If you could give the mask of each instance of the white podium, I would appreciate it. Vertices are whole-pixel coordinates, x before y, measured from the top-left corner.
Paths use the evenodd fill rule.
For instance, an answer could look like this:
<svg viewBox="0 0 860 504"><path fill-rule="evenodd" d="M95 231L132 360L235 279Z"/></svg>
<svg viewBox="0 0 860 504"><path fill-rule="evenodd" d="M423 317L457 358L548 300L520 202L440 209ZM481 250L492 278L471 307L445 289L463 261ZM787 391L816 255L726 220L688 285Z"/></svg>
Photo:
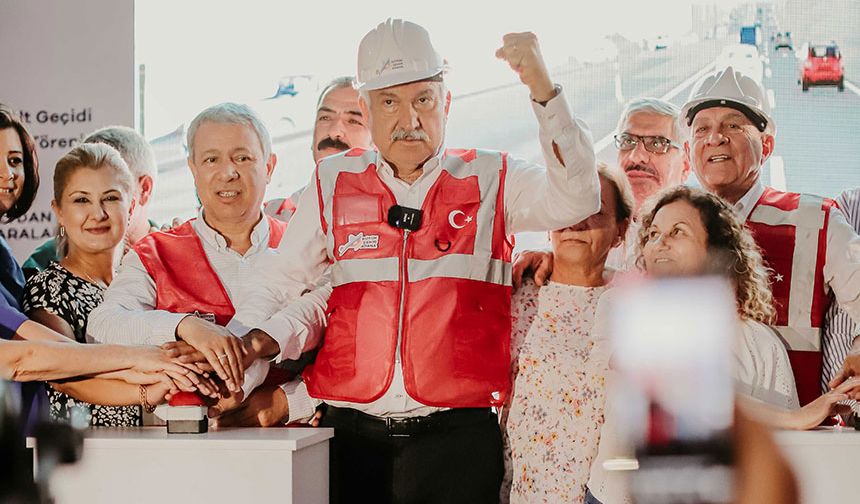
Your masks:
<svg viewBox="0 0 860 504"><path fill-rule="evenodd" d="M86 431L82 459L76 465L56 468L50 482L51 491L58 504L133 503L210 503L269 502L311 504L328 502L329 439L333 437L333 428L245 428L220 430L198 435L167 434L165 427L143 427L139 428L96 428Z"/></svg>
<svg viewBox="0 0 860 504"><path fill-rule="evenodd" d="M829 427L821 427L808 431L774 431L775 441L788 460L798 481L802 504L855 502L857 497L857 462L860 458L860 432L853 428Z"/></svg>

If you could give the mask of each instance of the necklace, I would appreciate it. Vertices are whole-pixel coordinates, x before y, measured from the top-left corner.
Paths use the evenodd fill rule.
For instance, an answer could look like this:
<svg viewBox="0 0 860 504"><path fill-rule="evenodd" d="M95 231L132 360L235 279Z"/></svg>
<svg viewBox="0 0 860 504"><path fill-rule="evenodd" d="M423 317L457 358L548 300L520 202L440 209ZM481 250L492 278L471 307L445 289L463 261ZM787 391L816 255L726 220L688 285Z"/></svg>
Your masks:
<svg viewBox="0 0 860 504"><path fill-rule="evenodd" d="M96 281L86 270L79 266L75 264L74 270L79 271L88 282L102 289L107 289L107 282L102 282ZM63 266L64 268L75 276L81 278L80 274L75 273L68 264Z"/></svg>
<svg viewBox="0 0 860 504"><path fill-rule="evenodd" d="M101 288L105 288L106 287L103 282L98 282L91 277L86 271L83 271L84 275L90 283L91 283Z"/></svg>

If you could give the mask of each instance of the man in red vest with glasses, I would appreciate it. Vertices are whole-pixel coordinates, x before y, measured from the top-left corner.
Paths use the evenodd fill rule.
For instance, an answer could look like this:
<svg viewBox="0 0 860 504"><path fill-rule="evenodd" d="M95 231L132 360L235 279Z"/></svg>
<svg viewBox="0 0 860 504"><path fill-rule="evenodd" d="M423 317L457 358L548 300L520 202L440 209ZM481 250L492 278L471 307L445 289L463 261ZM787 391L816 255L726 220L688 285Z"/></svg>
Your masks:
<svg viewBox="0 0 860 504"><path fill-rule="evenodd" d="M270 338L237 338L224 327L232 318L243 293L250 288L251 274L265 256L282 244L286 223L263 215L262 201L277 161L267 129L254 112L245 105L224 103L205 109L192 122L188 131L189 164L201 206L197 217L169 231L152 233L141 239L123 259L122 265L106 293L104 301L90 316L88 332L97 341L113 343L158 345L179 340L188 344L210 365L232 393L230 404L242 401L265 377L269 368L268 359L280 357L278 344ZM318 343L325 304L330 288L324 287L304 296L285 314L313 348ZM269 395L284 402L293 385L267 389Z"/></svg>
<svg viewBox="0 0 860 504"><path fill-rule="evenodd" d="M573 118L561 88L552 83L533 33L507 34L495 55L510 65L529 90L546 168L495 151L446 148L444 137L451 97L444 83L445 64L422 26L391 18L370 31L360 43L358 57L359 102L378 150L354 149L321 160L284 237L301 248L282 247L260 268L255 290L238 309L231 329L241 335L240 323L253 335L262 333L283 342L293 330L283 322L282 313L269 314L310 287L328 269L333 290L326 309L327 330L315 362L302 374L310 402L290 402L290 419L309 418L320 401L327 405L322 425L336 428L330 457L333 502L497 502L503 472L501 435L493 408L503 404L510 390L510 314L512 233L558 229L576 223L599 210L599 186L591 137L584 123Z"/></svg>

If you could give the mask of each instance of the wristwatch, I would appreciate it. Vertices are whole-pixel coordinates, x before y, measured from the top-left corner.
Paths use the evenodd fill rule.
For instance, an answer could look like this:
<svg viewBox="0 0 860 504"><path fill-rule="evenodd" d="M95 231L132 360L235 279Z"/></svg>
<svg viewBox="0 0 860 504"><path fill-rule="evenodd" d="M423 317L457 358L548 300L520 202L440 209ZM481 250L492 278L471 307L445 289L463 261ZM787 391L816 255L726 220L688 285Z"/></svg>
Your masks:
<svg viewBox="0 0 860 504"><path fill-rule="evenodd" d="M560 94L562 89L561 85L557 84L554 84L553 90L553 94L551 98L545 101L539 101L533 99L531 100L538 104L545 107L547 103Z"/></svg>

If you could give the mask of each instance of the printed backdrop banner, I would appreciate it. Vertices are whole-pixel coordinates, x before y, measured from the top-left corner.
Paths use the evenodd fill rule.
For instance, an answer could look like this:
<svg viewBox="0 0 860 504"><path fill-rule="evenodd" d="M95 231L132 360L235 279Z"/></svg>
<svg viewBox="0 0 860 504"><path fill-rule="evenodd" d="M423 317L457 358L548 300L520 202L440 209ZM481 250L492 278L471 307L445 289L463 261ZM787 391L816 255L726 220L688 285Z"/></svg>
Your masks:
<svg viewBox="0 0 860 504"><path fill-rule="evenodd" d="M0 234L9 241L20 263L40 244L55 234L57 224L50 208L53 191L53 170L57 160L91 131L107 125L134 125L135 84L134 61L134 0L1 0L0 5L0 92L0 101L19 112L25 126L35 140L39 162L41 182L37 197L30 211L16 221L0 224Z"/></svg>

